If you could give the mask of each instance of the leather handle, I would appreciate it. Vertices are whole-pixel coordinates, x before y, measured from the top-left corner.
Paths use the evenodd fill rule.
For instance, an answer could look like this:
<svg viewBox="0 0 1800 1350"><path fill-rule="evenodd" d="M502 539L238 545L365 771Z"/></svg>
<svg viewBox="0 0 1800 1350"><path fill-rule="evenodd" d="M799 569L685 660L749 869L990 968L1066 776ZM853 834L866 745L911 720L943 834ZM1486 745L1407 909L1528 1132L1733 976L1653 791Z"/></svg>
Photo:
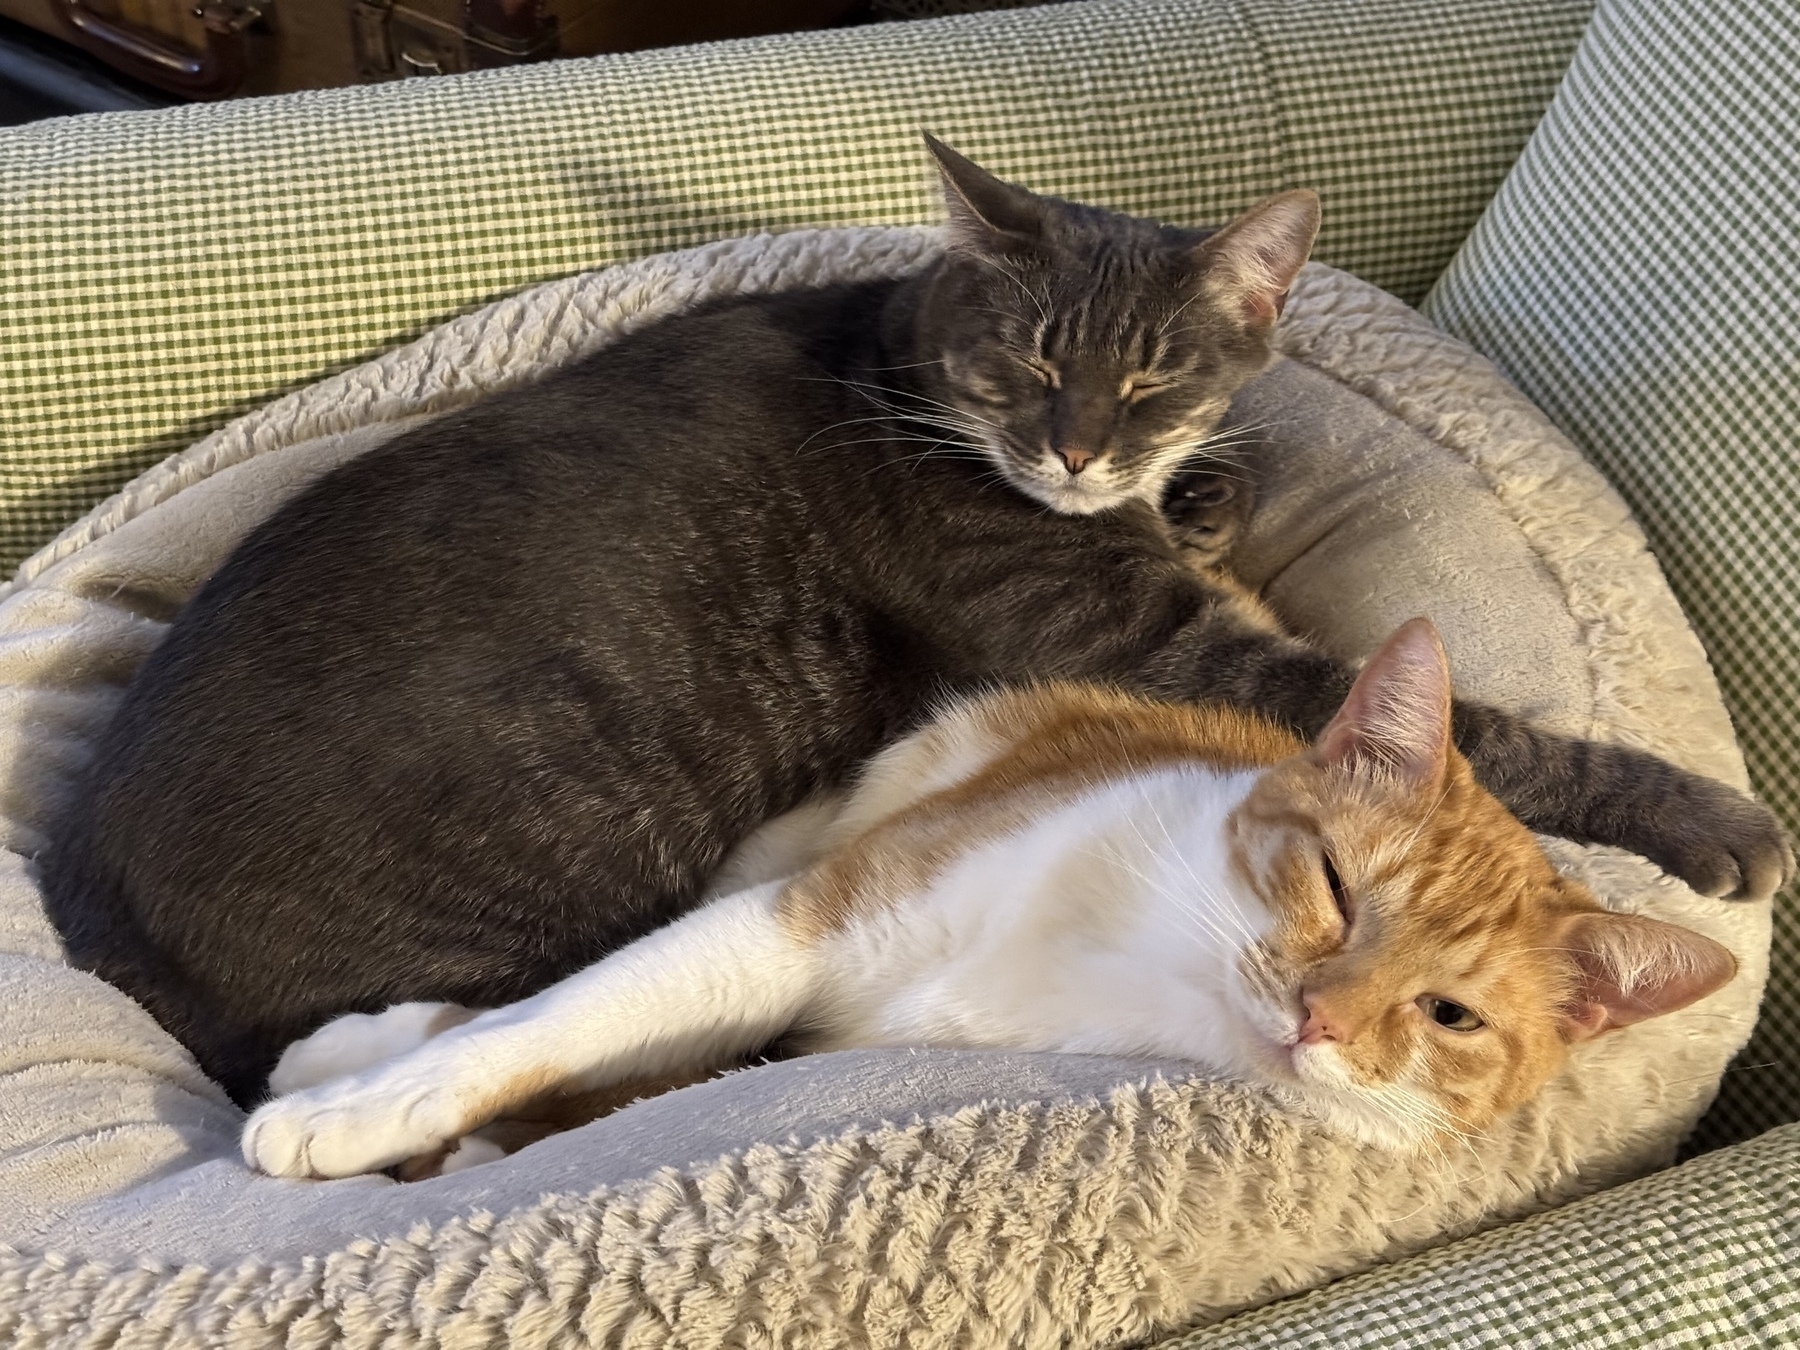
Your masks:
<svg viewBox="0 0 1800 1350"><path fill-rule="evenodd" d="M237 91L248 68L244 28L258 15L255 10L239 11L219 3L205 3L197 10L207 37L206 49L199 53L154 31L104 16L88 6L85 0L60 0L60 12L79 46L121 71L170 92L196 99L219 99Z"/></svg>

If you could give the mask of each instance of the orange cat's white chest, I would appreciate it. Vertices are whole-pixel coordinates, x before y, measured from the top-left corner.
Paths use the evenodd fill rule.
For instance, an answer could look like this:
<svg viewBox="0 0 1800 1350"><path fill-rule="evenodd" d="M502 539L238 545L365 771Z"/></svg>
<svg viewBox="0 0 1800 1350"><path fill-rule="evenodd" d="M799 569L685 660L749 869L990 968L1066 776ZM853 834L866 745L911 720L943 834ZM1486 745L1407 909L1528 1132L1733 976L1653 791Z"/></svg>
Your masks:
<svg viewBox="0 0 1800 1350"><path fill-rule="evenodd" d="M845 926L822 939L820 955L833 974L808 1043L818 1048L880 1044L1012 1046L1080 1052L1146 1054L1235 1062L1242 1057L1229 1051L1249 1030L1233 1007L1239 957L1273 922L1257 898L1230 874L1225 823L1254 777L1182 767L1080 792L1055 809L968 851L911 894L859 910Z"/></svg>

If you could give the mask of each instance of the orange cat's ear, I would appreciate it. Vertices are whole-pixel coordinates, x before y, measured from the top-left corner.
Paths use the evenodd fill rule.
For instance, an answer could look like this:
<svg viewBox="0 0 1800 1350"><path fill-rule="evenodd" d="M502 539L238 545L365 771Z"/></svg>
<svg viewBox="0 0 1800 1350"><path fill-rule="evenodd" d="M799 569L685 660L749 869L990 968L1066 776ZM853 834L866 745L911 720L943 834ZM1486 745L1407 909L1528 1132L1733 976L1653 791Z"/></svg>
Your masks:
<svg viewBox="0 0 1800 1350"><path fill-rule="evenodd" d="M1723 945L1683 927L1640 916L1596 912L1577 914L1566 922L1560 944L1574 960L1578 980L1564 1012L1563 1038L1575 1042L1682 1008L1722 988L1736 974L1737 961Z"/></svg>
<svg viewBox="0 0 1800 1350"><path fill-rule="evenodd" d="M1320 763L1399 780L1410 788L1421 789L1441 784L1446 768L1450 740L1451 688L1447 656L1435 629L1428 619L1416 618L1403 625L1364 665L1343 705L1315 742L1314 753Z"/></svg>

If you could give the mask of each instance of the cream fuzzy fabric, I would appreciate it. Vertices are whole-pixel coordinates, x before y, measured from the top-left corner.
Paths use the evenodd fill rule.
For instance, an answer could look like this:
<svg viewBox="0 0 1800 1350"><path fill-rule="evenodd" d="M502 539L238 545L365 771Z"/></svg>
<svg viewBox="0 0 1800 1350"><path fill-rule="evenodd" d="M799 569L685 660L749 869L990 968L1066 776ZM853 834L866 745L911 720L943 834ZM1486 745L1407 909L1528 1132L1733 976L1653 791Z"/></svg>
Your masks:
<svg viewBox="0 0 1800 1350"><path fill-rule="evenodd" d="M861 229L738 240L548 284L454 322L407 347L255 412L145 475L24 565L0 609L0 1335L6 1346L858 1346L1113 1346L1299 1289L1661 1166L1711 1097L1723 1065L1749 1033L1766 968L1768 908L1704 901L1634 857L1557 843L1556 858L1614 905L1689 924L1733 948L1743 976L1701 1006L1597 1041L1536 1103L1480 1140L1418 1161L1344 1143L1279 1113L1253 1091L1203 1080L1181 1065L1041 1055L861 1051L763 1067L649 1102L495 1164L405 1188L379 1178L312 1184L256 1177L236 1161L238 1115L169 1037L117 991L64 965L27 862L122 684L182 600L245 531L308 480L406 423L541 373L648 321L717 295L887 274L924 262L937 246L931 230ZM1742 786L1743 772L1705 660L1618 498L1491 367L1393 299L1343 274L1312 266L1295 292L1281 334L1287 355L1238 405L1266 439L1257 466L1264 498L1243 561L1289 620L1344 656L1364 653L1400 618L1429 611L1446 635L1463 692L1507 702L1566 730L1625 739Z"/></svg>

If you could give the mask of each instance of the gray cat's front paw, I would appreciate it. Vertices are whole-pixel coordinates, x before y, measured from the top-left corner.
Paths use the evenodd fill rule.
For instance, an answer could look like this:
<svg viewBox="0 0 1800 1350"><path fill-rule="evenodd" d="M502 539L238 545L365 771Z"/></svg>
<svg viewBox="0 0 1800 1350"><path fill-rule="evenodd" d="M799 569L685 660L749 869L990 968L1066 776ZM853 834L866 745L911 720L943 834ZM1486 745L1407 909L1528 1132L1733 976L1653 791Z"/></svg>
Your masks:
<svg viewBox="0 0 1800 1350"><path fill-rule="evenodd" d="M1690 775L1665 804L1654 830L1649 831L1637 850L1701 894L1733 900L1766 900L1794 878L1796 855L1779 821L1767 807L1725 785Z"/></svg>
<svg viewBox="0 0 1800 1350"><path fill-rule="evenodd" d="M1203 569L1222 566L1242 534L1254 506L1254 493L1245 475L1236 468L1219 469L1200 467L1182 471L1172 480L1164 498L1163 511L1175 541L1186 551L1189 561Z"/></svg>

